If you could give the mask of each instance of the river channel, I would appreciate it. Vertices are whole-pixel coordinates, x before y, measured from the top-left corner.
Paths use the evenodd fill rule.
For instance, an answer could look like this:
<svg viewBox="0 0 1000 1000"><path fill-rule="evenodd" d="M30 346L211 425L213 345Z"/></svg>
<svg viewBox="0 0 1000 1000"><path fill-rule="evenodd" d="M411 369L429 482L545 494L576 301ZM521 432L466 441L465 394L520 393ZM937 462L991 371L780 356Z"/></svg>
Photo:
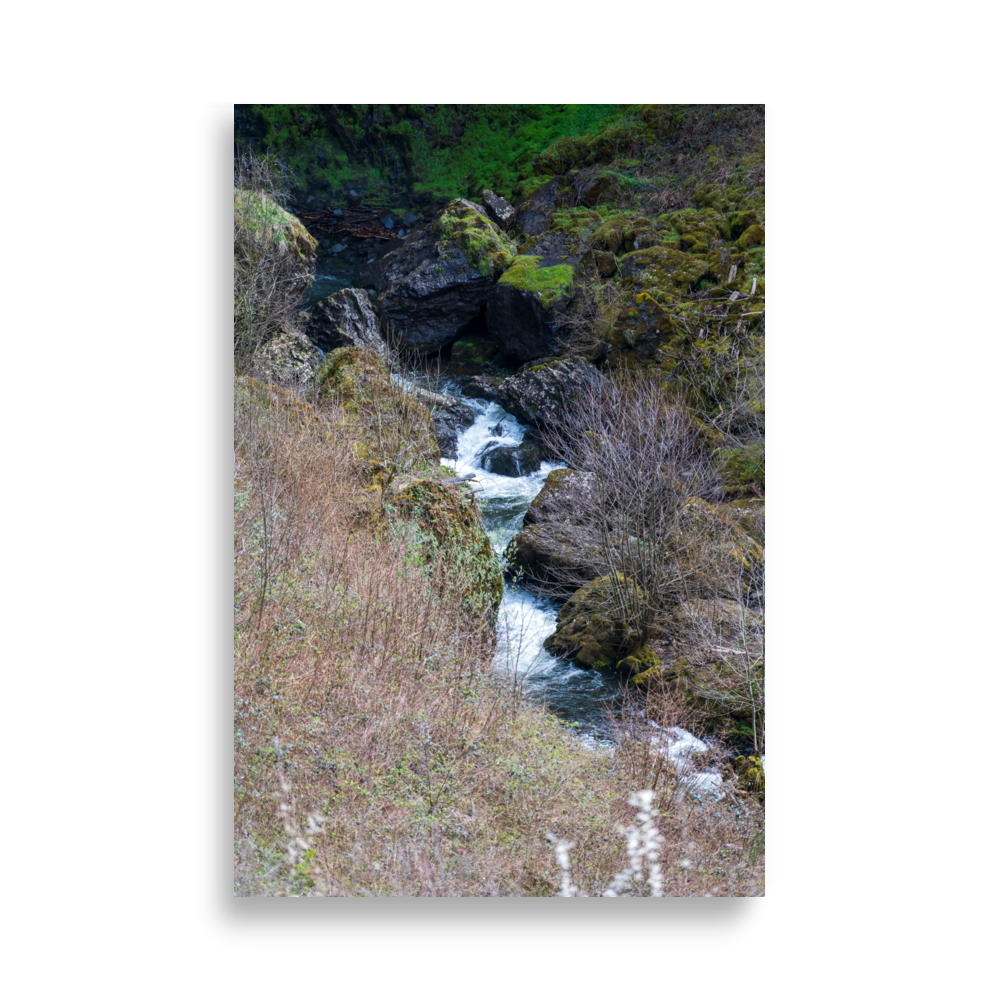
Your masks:
<svg viewBox="0 0 1000 1000"><path fill-rule="evenodd" d="M605 742L611 735L611 716L620 717L622 698L620 679L594 670L580 668L550 655L542 647L543 640L556 630L557 603L505 578L504 594L498 617L495 668L520 684L526 696L545 705L560 717L579 725L581 735ZM491 446L499 442L492 430L502 421L502 444L520 444L527 429L498 404L461 396L462 377L451 377L433 386L435 391L458 397L475 412L475 422L458 436L455 460L443 460L459 474L476 473L477 498L486 530L501 564L507 544L522 527L525 513L551 471L563 465L543 462L539 471L517 477L499 475L483 470L482 459Z"/></svg>
<svg viewBox="0 0 1000 1000"><path fill-rule="evenodd" d="M548 707L555 714L578 727L578 735L585 744L612 750L615 744L615 722L621 720L625 699L620 677L578 667L550 655L543 648L544 639L555 631L558 603L530 591L505 575L504 593L498 616L494 669L520 685L525 696ZM499 441L493 430L502 420L502 440L505 445L521 443L527 428L498 404L461 396L462 376L454 376L435 381L412 375L410 380L436 392L461 398L475 413L475 422L458 436L455 460L446 460L458 476L473 472L484 526L502 566L507 543L522 529L525 512L542 488L550 472L564 465L543 462L538 471L514 478L487 472L482 465L483 456ZM648 725L661 731L650 739L669 757L691 790L717 794L723 780L717 769L699 770L689 764L692 754L709 749L708 745L680 727L662 728L647 719Z"/></svg>

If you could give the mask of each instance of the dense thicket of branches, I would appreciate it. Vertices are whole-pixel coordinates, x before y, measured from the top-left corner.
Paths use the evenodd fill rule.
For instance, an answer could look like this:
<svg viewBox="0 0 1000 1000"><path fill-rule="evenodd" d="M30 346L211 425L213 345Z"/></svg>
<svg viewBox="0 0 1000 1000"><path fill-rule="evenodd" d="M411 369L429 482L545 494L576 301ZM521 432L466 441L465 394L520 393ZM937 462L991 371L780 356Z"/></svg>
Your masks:
<svg viewBox="0 0 1000 1000"><path fill-rule="evenodd" d="M574 469L591 474L598 508L594 513L605 563L612 569L610 593L615 606L609 614L643 634L644 641L668 608L708 580L710 555L693 500L717 498L720 483L705 440L705 430L684 407L668 399L659 375L624 371L578 392L571 405L543 431L547 444Z"/></svg>

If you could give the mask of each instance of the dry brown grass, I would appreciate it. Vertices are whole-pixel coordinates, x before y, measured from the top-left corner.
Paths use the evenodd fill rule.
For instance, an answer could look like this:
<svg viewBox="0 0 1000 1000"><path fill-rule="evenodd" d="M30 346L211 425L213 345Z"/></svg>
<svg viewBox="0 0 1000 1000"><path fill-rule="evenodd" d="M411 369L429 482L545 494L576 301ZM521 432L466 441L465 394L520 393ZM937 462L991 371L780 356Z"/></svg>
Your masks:
<svg viewBox="0 0 1000 1000"><path fill-rule="evenodd" d="M574 841L574 877L589 892L599 891L626 862L618 825L632 820L627 795L652 775L632 749L610 756L586 751L551 714L518 698L515 690L491 671L492 640L461 608L461 585L447 565L423 563L418 526L377 516L377 502L331 411L322 413L287 391L239 380L235 412L235 788L234 793L235 893L244 895L555 895L560 874L545 836L547 830ZM661 762L655 781L664 816L669 894L757 894L762 891L759 813L744 798L702 803L676 793L676 777Z"/></svg>

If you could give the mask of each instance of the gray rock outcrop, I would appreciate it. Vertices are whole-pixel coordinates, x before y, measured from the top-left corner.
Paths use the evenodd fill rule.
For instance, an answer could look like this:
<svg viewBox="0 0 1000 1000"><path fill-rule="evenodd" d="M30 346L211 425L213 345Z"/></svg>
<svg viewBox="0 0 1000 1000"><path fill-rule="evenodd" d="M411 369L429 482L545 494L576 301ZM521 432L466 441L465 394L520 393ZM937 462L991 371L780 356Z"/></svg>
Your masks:
<svg viewBox="0 0 1000 1000"><path fill-rule="evenodd" d="M526 475L538 470L547 452L538 432L529 427L521 443L513 443L500 436L495 443L490 445L483 455L481 461L483 469L491 474L515 477Z"/></svg>
<svg viewBox="0 0 1000 1000"><path fill-rule="evenodd" d="M367 292L357 288L347 288L327 296L314 306L305 333L324 353L342 347L362 347L370 349L383 356L387 356L387 347L379 333L378 319Z"/></svg>
<svg viewBox="0 0 1000 1000"><path fill-rule="evenodd" d="M608 572L608 563L603 554L600 530L596 520L597 492L592 474L559 468L548 475L547 482L525 514L525 528L511 540L505 552L509 567L514 571L522 573L528 582L566 596L584 584Z"/></svg>
<svg viewBox="0 0 1000 1000"><path fill-rule="evenodd" d="M503 407L520 421L539 427L559 413L577 390L585 386L599 383L602 377L596 367L581 358L556 358L533 366L525 365L518 372L501 382L497 388L497 399Z"/></svg>
<svg viewBox="0 0 1000 1000"><path fill-rule="evenodd" d="M483 189L483 201L487 214L503 230L509 230L516 217L517 211L507 200L488 189Z"/></svg>

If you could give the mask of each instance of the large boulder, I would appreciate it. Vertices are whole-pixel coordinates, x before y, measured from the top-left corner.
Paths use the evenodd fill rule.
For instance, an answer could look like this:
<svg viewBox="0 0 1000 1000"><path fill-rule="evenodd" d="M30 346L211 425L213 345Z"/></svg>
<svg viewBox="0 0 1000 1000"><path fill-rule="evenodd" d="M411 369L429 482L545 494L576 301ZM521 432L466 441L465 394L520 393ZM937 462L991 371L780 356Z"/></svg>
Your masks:
<svg viewBox="0 0 1000 1000"><path fill-rule="evenodd" d="M362 289L348 288L329 295L314 305L306 331L307 335L324 353L343 347L360 347L370 349L381 355L387 355L387 346L379 334L378 318L366 291Z"/></svg>
<svg viewBox="0 0 1000 1000"><path fill-rule="evenodd" d="M561 467L550 472L542 488L533 500L524 517L524 525L551 523L564 523L578 525L596 525L599 506L599 498L595 474Z"/></svg>
<svg viewBox="0 0 1000 1000"><path fill-rule="evenodd" d="M642 673L661 664L646 641L644 633L632 623L640 616L645 596L641 590L619 573L592 580L574 593L558 612L557 631L544 641L544 648L551 654L572 660L580 666L603 670L616 669L629 675Z"/></svg>
<svg viewBox="0 0 1000 1000"><path fill-rule="evenodd" d="M517 215L518 226L526 236L534 236L544 232L552 227L555 210L567 203L566 197L560 190L558 180L553 180L540 186L518 206Z"/></svg>
<svg viewBox="0 0 1000 1000"><path fill-rule="evenodd" d="M486 315L487 330L504 352L523 362L557 353L568 338L568 332L564 328L569 317L568 307L574 296L574 270L572 265L561 263L550 266L541 266L542 257L537 255L517 256L490 294Z"/></svg>
<svg viewBox="0 0 1000 1000"><path fill-rule="evenodd" d="M588 281L593 254L586 238L600 221L599 213L565 208L556 213L557 228L523 239L519 255L501 278L491 293L486 312L487 330L504 354L526 361L560 353L573 336L573 322L578 310L577 289Z"/></svg>
<svg viewBox="0 0 1000 1000"><path fill-rule="evenodd" d="M537 524L526 527L511 540L504 554L511 572L516 576L522 576L527 583L557 595L566 596L596 576L609 571L609 565L602 552L600 531L594 527L575 525Z"/></svg>
<svg viewBox="0 0 1000 1000"><path fill-rule="evenodd" d="M440 582L442 586L459 588L465 608L475 614L491 616L499 607L503 594L503 579L499 564L471 497L458 486L444 484L434 479L416 479L403 478L395 480L390 489L392 503L400 514L417 528L417 548L422 560L431 572L442 565L448 566L447 577Z"/></svg>
<svg viewBox="0 0 1000 1000"><path fill-rule="evenodd" d="M410 392L430 411L442 458L457 458L457 439L460 433L474 423L475 415L473 410L456 397L432 392L421 387L409 387Z"/></svg>
<svg viewBox="0 0 1000 1000"><path fill-rule="evenodd" d="M545 484L525 514L523 530L512 539L504 554L511 570L524 576L529 583L541 585L555 593L567 595L594 578L609 573L609 565L602 548L602 538L597 519L597 492L593 474L558 468L549 474Z"/></svg>
<svg viewBox="0 0 1000 1000"><path fill-rule="evenodd" d="M482 468L489 473L511 477L519 477L539 470L543 460L547 455L547 450L538 432L529 428L520 443L512 443L502 437L488 447L481 459Z"/></svg>
<svg viewBox="0 0 1000 1000"><path fill-rule="evenodd" d="M256 378L267 382L304 385L311 382L323 359L323 352L300 330L289 323L284 323L275 336L257 348L251 358L250 373Z"/></svg>
<svg viewBox="0 0 1000 1000"><path fill-rule="evenodd" d="M379 313L389 326L390 336L417 350L430 351L452 343L481 311L495 282L514 259L516 250L512 242L486 214L484 208L459 198L446 206L429 227L411 232L402 246L390 252L364 269L359 276L360 283L375 289Z"/></svg>
<svg viewBox="0 0 1000 1000"><path fill-rule="evenodd" d="M469 378L462 387L462 394L468 398L482 399L492 402L500 402L499 388L502 380L499 376L480 375Z"/></svg>
<svg viewBox="0 0 1000 1000"><path fill-rule="evenodd" d="M307 284L311 281L318 243L299 219L284 209L268 195L244 189L235 189L234 194L234 225L248 234L263 240L283 250L300 266L301 273Z"/></svg>
<svg viewBox="0 0 1000 1000"><path fill-rule="evenodd" d="M297 305L313 281L317 242L300 221L265 194L237 188L234 192L234 336L239 356L254 349L274 335L282 321L289 321ZM272 363L262 356L257 362L267 367ZM287 341L273 350L285 350L289 347Z"/></svg>
<svg viewBox="0 0 1000 1000"><path fill-rule="evenodd" d="M344 347L328 353L316 375L314 397L321 409L329 408L358 458L366 459L383 467L391 474L439 470L441 456L431 415L427 408L405 388L393 382L388 363L384 357L366 348Z"/></svg>
<svg viewBox="0 0 1000 1000"><path fill-rule="evenodd" d="M533 366L525 365L498 385L497 394L499 403L521 422L540 427L558 415L577 392L586 386L598 384L602 378L596 367L583 359L570 357L549 359Z"/></svg>

